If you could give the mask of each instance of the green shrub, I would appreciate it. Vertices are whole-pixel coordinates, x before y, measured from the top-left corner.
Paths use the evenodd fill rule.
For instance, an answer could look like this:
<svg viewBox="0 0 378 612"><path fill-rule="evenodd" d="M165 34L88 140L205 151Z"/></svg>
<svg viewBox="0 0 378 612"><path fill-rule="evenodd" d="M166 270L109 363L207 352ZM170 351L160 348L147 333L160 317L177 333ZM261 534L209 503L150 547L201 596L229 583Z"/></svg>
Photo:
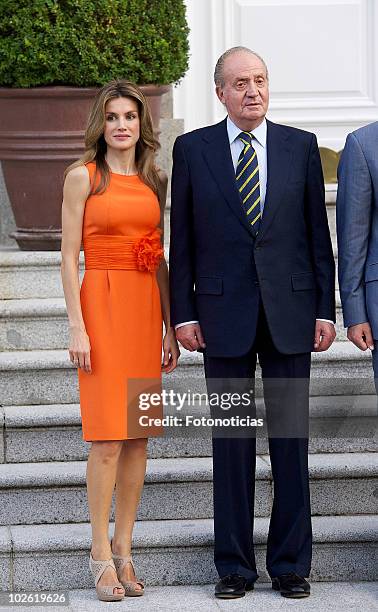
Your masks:
<svg viewBox="0 0 378 612"><path fill-rule="evenodd" d="M0 86L27 87L47 85L99 86L114 78L125 78L140 84L166 84L178 81L186 72L188 65L188 27L186 21L184 0L0 0Z"/></svg>

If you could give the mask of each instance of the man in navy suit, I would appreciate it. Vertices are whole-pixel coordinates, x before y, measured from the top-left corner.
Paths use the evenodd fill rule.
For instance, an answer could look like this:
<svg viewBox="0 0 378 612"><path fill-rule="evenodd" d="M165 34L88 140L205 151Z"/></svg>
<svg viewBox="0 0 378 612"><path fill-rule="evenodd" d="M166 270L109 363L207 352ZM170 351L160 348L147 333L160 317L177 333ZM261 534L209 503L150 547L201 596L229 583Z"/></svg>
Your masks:
<svg viewBox="0 0 378 612"><path fill-rule="evenodd" d="M218 60L214 75L217 96L227 109L228 117L220 123L177 137L173 154L170 267L171 293L171 316L179 341L187 350L203 350L205 371L208 386L218 379L247 381L253 379L258 355L264 381L279 379L284 381L279 395L264 391L268 425L274 413L289 418L293 398L287 380L305 380L300 397L300 411L308 423L308 387L311 351L325 351L335 339L334 264L326 213L322 169L315 135L265 120L269 99L267 66L260 56L245 47L236 47L225 52ZM223 598L240 597L253 588L257 575L253 545L253 526L256 438L245 435L213 436L215 564L220 577L214 595ZM274 485L274 499L267 545L267 568L274 588L286 597L304 597L310 595L310 585L305 579L310 573L312 539L308 471L308 439L306 435L277 437L277 433L268 439Z"/></svg>

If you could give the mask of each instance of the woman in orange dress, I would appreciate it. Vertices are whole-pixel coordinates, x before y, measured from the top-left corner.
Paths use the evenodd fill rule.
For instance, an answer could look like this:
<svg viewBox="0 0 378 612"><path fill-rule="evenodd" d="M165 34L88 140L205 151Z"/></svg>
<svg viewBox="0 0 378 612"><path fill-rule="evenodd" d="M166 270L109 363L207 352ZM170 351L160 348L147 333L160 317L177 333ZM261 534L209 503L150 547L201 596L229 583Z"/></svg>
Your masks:
<svg viewBox="0 0 378 612"><path fill-rule="evenodd" d="M99 599L110 601L143 594L144 586L136 578L131 556L132 533L145 476L147 436L160 434L161 428L140 426L138 406L130 400L138 396L132 384L142 382L155 391L161 380L161 372L171 372L177 365L179 351L169 316L168 268L164 258L163 224L167 179L155 166L155 153L159 145L154 137L150 113L144 96L138 87L127 81L114 81L103 87L96 96L87 125L84 156L66 170L62 212L62 278L70 329L69 355L72 362L78 367L83 438L91 443L87 468L87 490L92 533L90 565ZM113 488L116 487L115 527L113 539L109 543L108 530ZM78 260L82 241L84 246L85 275L80 289ZM161 408L157 407L147 416L162 417ZM162 341L162 318L165 325L165 335Z"/></svg>

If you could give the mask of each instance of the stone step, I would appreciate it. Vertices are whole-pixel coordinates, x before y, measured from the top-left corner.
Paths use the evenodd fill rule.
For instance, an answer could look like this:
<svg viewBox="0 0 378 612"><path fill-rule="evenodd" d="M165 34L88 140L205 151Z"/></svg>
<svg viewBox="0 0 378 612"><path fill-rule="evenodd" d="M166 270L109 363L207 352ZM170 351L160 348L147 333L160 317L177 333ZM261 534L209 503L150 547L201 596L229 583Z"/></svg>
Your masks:
<svg viewBox="0 0 378 612"><path fill-rule="evenodd" d="M31 252L19 251L15 249L0 249L0 295L3 300L35 298L55 298L63 296L60 268L61 260L61 253L50 251L43 252L39 251ZM84 255L81 251L79 260L81 277L84 270ZM168 262L168 233L165 237L165 257Z"/></svg>
<svg viewBox="0 0 378 612"><path fill-rule="evenodd" d="M55 349L63 349L68 346L68 323L64 298L26 298L22 299L4 300L0 301L0 351ZM337 340L347 340L343 324L339 297L337 293Z"/></svg>
<svg viewBox="0 0 378 612"><path fill-rule="evenodd" d="M21 524L68 523L89 521L85 480L86 461L73 462L60 462L9 464L0 465L0 525ZM138 520L185 519L211 518L213 510L212 497L212 459L197 458L149 459L147 469L146 481L138 514ZM378 453L329 453L310 455L309 464L311 494L313 515L323 515L378 514ZM255 516L270 516L273 497L273 487L269 456L263 455L256 458L256 499Z"/></svg>
<svg viewBox="0 0 378 612"><path fill-rule="evenodd" d="M145 593L142 606L138 600L127 602L130 610L149 612L211 612L217 612L224 607L214 596L214 584L206 585L168 586L148 586ZM347 604L348 612L361 612L361 610L372 612L377 610L376 602L378 598L378 582L318 582L312 584L312 602L321 602L322 612L344 612ZM272 592L271 583L262 583L258 581L253 592L238 601L236 605L238 612L250 612L254 609L258 612L281 612L285 610L289 610L290 602L284 602L278 593ZM103 610L103 603L97 600L95 590L91 589L77 589L68 591L69 603L63 608L53 608L57 612L94 612ZM123 609L124 602L112 605L118 610ZM308 607L306 603L306 610L316 611L316 607ZM224 603L225 610L228 603ZM230 605L236 608L235 604Z"/></svg>
<svg viewBox="0 0 378 612"><path fill-rule="evenodd" d="M32 251L28 252L20 251L15 248L0 248L0 295L3 300L33 298L54 298L63 296L63 292L60 272L61 256L60 252L50 252ZM165 256L168 263L169 260L169 223L168 218L170 209L166 210L165 217ZM80 253L80 268L82 274L84 266L84 254ZM334 244L334 255L337 260L337 249Z"/></svg>
<svg viewBox="0 0 378 612"><path fill-rule="evenodd" d="M0 590L34 590L92 588L92 578L89 573L88 560L91 538L90 524L84 523L58 525L16 525L0 528ZM190 520L138 521L135 526L133 548L138 575L147 579L148 585L198 584L213 583L217 578L213 562L213 528L211 519ZM311 579L315 581L377 580L377 516L368 515L339 517L327 516L313 517L313 531L314 541ZM265 569L266 540L268 531L268 518L258 517L255 521L255 545L258 569L261 581L268 581Z"/></svg>
<svg viewBox="0 0 378 612"><path fill-rule="evenodd" d="M32 298L5 300L0 301L0 351L18 350L58 349L68 347L68 323L64 298L58 298Z"/></svg>
<svg viewBox="0 0 378 612"><path fill-rule="evenodd" d="M18 464L13 466L0 465L0 496L1 500L0 525L14 524L59 523L85 522L89 520L85 482L86 462L69 462L51 463ZM149 459L146 481L138 514L138 520L190 519L212 518L212 470L210 458L178 459ZM269 475L269 466L259 457L257 463L257 493L259 497L257 515L267 515L271 499ZM114 503L111 516L114 521Z"/></svg>
<svg viewBox="0 0 378 612"><path fill-rule="evenodd" d="M42 350L40 351L10 351L0 353L0 391L1 405L55 404L60 403L78 403L77 372L69 360L67 350ZM325 353L313 353L312 375L321 389L316 395L339 395L348 394L348 383L352 390L352 394L370 394L374 392L373 385L370 351L362 352L349 342L337 342ZM205 385L203 376L202 357L199 353L182 350L179 367L170 375L163 377L166 385L174 385L194 391L205 391ZM324 384L329 388L324 393Z"/></svg>
<svg viewBox="0 0 378 612"><path fill-rule="evenodd" d="M87 459L90 444L82 440L80 408L78 404L52 404L48 405L8 406L0 407L0 463L40 462L53 461L74 461ZM310 407L311 421L310 452L320 453L335 452L374 452L378 450L378 434L377 399L375 395L352 396L315 396L310 398ZM178 434L166 428L164 437L150 438L148 446L149 458L196 457L211 457L211 440L209 435ZM266 436L257 438L257 452L261 454L269 452ZM263 400L259 397L256 402L258 416L264 416ZM208 407L196 408L196 414L204 415L208 414Z"/></svg>
<svg viewBox="0 0 378 612"><path fill-rule="evenodd" d="M61 257L60 252L24 252L10 249L8 250L0 250L0 294L3 299L44 298L50 298L61 297L63 294L60 275L60 267ZM79 259L83 264L83 254Z"/></svg>

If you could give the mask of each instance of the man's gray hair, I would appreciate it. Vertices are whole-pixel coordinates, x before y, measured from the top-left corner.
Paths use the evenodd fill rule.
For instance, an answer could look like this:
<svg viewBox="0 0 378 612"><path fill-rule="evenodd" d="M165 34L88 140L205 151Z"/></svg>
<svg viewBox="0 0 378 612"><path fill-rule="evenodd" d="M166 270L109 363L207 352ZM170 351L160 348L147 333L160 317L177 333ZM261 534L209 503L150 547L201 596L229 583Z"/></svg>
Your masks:
<svg viewBox="0 0 378 612"><path fill-rule="evenodd" d="M236 53L241 52L246 52L258 58L263 64L265 68L267 79L268 77L268 71L267 66L263 58L256 52L246 47L242 46L235 46L225 51L219 58L216 64L214 72L214 79L216 86L220 86L223 87L224 83L224 76L223 72L225 60L230 56Z"/></svg>

